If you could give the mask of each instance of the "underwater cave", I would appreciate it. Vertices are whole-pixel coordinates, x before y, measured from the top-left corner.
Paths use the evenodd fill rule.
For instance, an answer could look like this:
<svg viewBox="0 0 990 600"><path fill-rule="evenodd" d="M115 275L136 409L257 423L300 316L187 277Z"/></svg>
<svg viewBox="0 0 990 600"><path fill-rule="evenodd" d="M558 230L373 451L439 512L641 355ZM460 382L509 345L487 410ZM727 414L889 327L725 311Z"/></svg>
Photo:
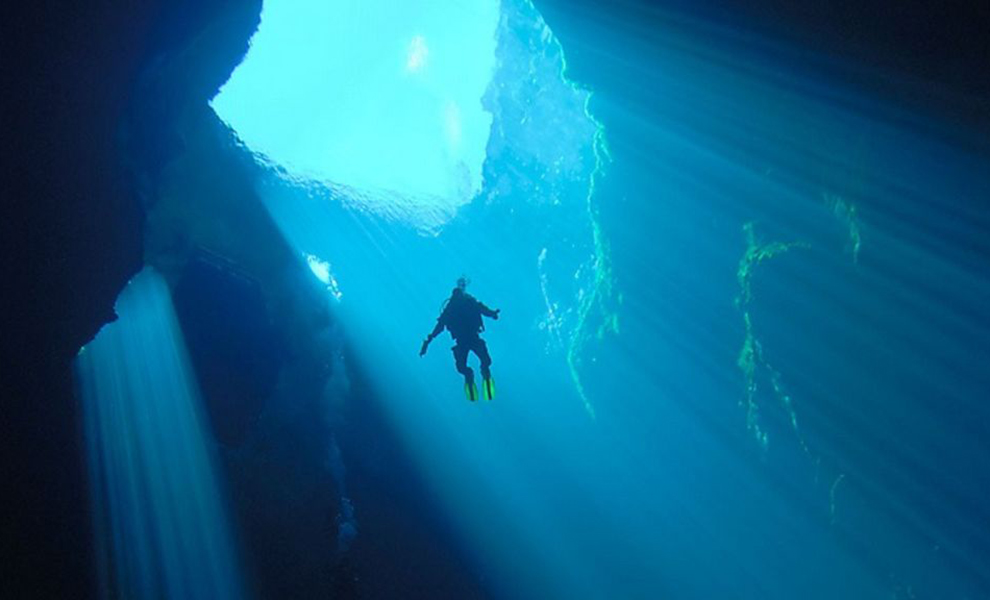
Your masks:
<svg viewBox="0 0 990 600"><path fill-rule="evenodd" d="M876 17L892 3L838 1L828 10L767 0L754 3L524 0L211 0L207 2L145 0L115 9L89 2L49 20L26 12L10 23L33 23L8 37L19 67L7 89L21 87L4 174L12 211L3 231L10 274L8 420L11 500L3 597L160 598L977 598L990 594L988 515L990 351L990 136L987 44L974 11L901 5L890 20ZM460 306L481 307L463 336L452 316Z"/></svg>

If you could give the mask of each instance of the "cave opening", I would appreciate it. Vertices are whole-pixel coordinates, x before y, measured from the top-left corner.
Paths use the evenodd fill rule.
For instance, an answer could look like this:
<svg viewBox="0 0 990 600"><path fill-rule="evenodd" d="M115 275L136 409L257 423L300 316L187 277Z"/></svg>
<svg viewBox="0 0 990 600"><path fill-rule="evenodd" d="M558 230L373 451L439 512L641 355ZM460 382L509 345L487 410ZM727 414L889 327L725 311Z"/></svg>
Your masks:
<svg viewBox="0 0 990 600"><path fill-rule="evenodd" d="M481 102L496 67L496 31L500 16L498 0L393 3L382 0L367 2L321 2L314 0L283 0L266 3L248 54L211 104L251 150L286 169L291 175L353 189L361 200L375 206L400 195L415 205L438 205L451 209L467 202L482 189L482 168L493 115Z"/></svg>

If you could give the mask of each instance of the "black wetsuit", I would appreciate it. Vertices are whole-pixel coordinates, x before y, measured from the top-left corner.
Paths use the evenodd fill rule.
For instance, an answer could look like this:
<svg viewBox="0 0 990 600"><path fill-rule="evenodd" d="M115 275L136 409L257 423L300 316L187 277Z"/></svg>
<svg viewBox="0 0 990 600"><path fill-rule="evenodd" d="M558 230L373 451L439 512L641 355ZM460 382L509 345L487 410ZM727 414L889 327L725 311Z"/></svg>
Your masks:
<svg viewBox="0 0 990 600"><path fill-rule="evenodd" d="M453 295L438 318L436 326L430 335L431 339L437 336L446 328L456 342L452 349L456 368L469 382L473 380L473 370L466 365L469 353L473 351L480 360L480 368L482 377L489 380L491 360L486 344L479 334L484 328L481 315L497 319L497 312L488 307L469 294L464 293Z"/></svg>

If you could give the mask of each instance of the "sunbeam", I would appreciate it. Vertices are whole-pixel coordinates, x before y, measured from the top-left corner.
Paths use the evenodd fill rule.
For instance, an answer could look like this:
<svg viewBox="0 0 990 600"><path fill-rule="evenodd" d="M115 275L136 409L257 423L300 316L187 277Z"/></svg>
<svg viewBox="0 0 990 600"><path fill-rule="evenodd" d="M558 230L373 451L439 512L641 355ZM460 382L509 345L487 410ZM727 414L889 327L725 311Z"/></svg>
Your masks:
<svg viewBox="0 0 990 600"><path fill-rule="evenodd" d="M168 288L160 276L149 268L133 278L117 300L118 321L106 326L77 358L76 367L85 417L85 429L102 591L105 598L236 599L245 597L221 482L217 478L210 434L204 422L196 380L191 370Z"/></svg>

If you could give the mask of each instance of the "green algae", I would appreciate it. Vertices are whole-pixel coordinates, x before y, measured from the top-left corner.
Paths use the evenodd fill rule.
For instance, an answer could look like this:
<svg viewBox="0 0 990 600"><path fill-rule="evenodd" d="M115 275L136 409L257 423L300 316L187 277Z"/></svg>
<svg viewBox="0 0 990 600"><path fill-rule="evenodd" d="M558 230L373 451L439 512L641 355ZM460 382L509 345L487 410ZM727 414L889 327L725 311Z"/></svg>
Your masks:
<svg viewBox="0 0 990 600"><path fill-rule="evenodd" d="M792 398L785 390L781 375L765 357L761 343L754 330L750 309L753 300L752 279L756 268L770 259L793 250L810 247L806 242L773 242L765 243L756 235L754 222L748 222L742 227L747 247L740 261L737 273L739 292L735 302L741 313L744 326L744 340L736 363L744 377L744 396L741 402L746 412L746 427L754 436L761 448L765 450L769 443L769 436L761 424L760 415L761 406L758 399L759 381L764 373L772 394L784 411L803 449L808 450L800 432L797 415Z"/></svg>

